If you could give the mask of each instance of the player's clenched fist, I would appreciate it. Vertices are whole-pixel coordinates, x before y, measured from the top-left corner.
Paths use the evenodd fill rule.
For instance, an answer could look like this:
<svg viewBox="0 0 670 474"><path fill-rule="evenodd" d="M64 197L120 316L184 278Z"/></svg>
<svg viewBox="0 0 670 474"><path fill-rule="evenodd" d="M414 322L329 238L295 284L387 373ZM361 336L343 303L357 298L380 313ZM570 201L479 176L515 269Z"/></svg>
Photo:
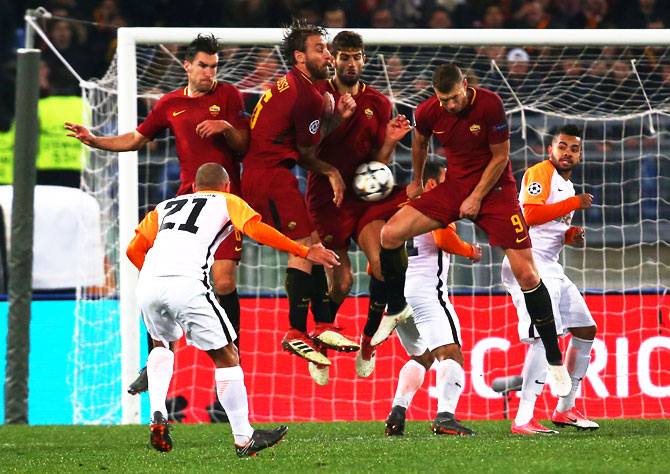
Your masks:
<svg viewBox="0 0 670 474"><path fill-rule="evenodd" d="M332 268L332 266L336 265L340 265L337 254L331 250L325 248L321 243L317 243L310 246L306 259L318 264L322 264L328 268Z"/></svg>
<svg viewBox="0 0 670 474"><path fill-rule="evenodd" d="M580 209L586 209L590 208L594 197L593 195L586 193L582 193L577 196L580 200L581 205Z"/></svg>
<svg viewBox="0 0 670 474"><path fill-rule="evenodd" d="M70 132L66 135L78 139L82 143L89 146L93 145L95 137L87 128L81 125L68 122L64 122L64 128Z"/></svg>
<svg viewBox="0 0 670 474"><path fill-rule="evenodd" d="M345 94L339 97L337 108L337 112L343 119L347 119L352 116L356 108L356 102L350 94Z"/></svg>

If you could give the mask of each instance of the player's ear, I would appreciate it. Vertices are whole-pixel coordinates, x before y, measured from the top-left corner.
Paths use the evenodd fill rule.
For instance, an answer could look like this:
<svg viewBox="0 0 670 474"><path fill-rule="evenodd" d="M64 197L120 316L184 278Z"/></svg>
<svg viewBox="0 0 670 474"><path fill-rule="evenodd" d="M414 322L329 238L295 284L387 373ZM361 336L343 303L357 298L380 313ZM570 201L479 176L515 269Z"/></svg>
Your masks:
<svg viewBox="0 0 670 474"><path fill-rule="evenodd" d="M301 64L305 62L305 53L301 51L296 50L295 52L294 50L294 57L295 59L297 64Z"/></svg>
<svg viewBox="0 0 670 474"><path fill-rule="evenodd" d="M188 61L184 61L183 64L183 66L187 73L189 72L192 65L192 63Z"/></svg>
<svg viewBox="0 0 670 474"><path fill-rule="evenodd" d="M435 179L431 178L429 178L426 182L424 186L425 191L428 191L436 187L437 185L437 183Z"/></svg>
<svg viewBox="0 0 670 474"><path fill-rule="evenodd" d="M224 188L224 192L229 193L230 193L231 184L229 180L225 185Z"/></svg>
<svg viewBox="0 0 670 474"><path fill-rule="evenodd" d="M552 154L552 152L553 148L551 144L550 143L547 148L549 156L553 155Z"/></svg>

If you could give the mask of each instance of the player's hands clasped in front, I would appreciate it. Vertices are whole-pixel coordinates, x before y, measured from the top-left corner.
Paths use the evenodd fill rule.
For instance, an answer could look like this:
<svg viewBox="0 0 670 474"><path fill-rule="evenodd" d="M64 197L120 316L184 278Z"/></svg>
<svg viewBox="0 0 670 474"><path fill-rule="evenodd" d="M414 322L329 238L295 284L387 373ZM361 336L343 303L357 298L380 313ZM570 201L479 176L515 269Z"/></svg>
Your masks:
<svg viewBox="0 0 670 474"><path fill-rule="evenodd" d="M352 116L356 108L356 103L351 94L343 94L339 99L337 105L337 113L345 120Z"/></svg>
<svg viewBox="0 0 670 474"><path fill-rule="evenodd" d="M337 169L334 168L327 173L329 181L333 190L333 202L338 208L341 204L343 199L344 193L346 186L343 180L341 175Z"/></svg>
<svg viewBox="0 0 670 474"><path fill-rule="evenodd" d="M207 120L199 123L196 127L196 132L200 137L205 138L210 138L215 135L223 133L226 129L231 127L231 124L225 120Z"/></svg>
<svg viewBox="0 0 670 474"><path fill-rule="evenodd" d="M328 268L332 268L335 265L340 265L337 254L331 250L325 248L321 243L317 243L310 246L306 259L314 263L321 264Z"/></svg>
<svg viewBox="0 0 670 474"><path fill-rule="evenodd" d="M477 243L473 243L472 246L474 250L474 252L473 256L469 257L470 261L473 263L477 263L481 261L482 255L482 251L481 246Z"/></svg>
<svg viewBox="0 0 670 474"><path fill-rule="evenodd" d="M87 128L82 125L65 122L63 127L67 130L73 133L68 133L67 136L76 138L82 143L89 146L93 145L95 137Z"/></svg>
<svg viewBox="0 0 670 474"><path fill-rule="evenodd" d="M460 207L459 218L465 218L474 221L478 216L481 205L481 200L474 196L470 195L463 201Z"/></svg>
<svg viewBox="0 0 670 474"><path fill-rule="evenodd" d="M396 142L402 139L412 127L408 119L403 115L397 115L387 124L386 131L386 136L390 139Z"/></svg>
<svg viewBox="0 0 670 474"><path fill-rule="evenodd" d="M586 193L582 193L577 196L580 200L581 205L580 209L586 209L590 208L594 197L593 195Z"/></svg>

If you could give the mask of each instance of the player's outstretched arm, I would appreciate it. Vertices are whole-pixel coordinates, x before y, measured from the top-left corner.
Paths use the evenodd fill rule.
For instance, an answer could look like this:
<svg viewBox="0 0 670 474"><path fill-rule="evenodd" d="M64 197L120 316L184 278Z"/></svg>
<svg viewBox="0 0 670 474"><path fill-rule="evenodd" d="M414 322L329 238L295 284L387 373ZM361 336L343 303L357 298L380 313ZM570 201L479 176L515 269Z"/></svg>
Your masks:
<svg viewBox="0 0 670 474"><path fill-rule="evenodd" d="M125 134L112 137L98 137L92 134L85 126L68 122L64 122L64 129L70 132L67 136L76 138L82 143L88 146L99 149L116 152L134 151L143 147L150 140L136 131L129 132Z"/></svg>
<svg viewBox="0 0 670 474"><path fill-rule="evenodd" d="M550 204L524 204L524 218L529 226L544 224L578 209L586 209L590 207L593 199L591 194L583 193L558 202Z"/></svg>
<svg viewBox="0 0 670 474"><path fill-rule="evenodd" d="M309 247L300 244L294 241L272 227L264 223L257 219L250 219L244 225L242 232L262 244L270 246L278 250L286 252L309 260L315 263L322 264L328 268L332 268L333 265L339 265L337 254L332 251L327 249L320 244L315 244Z"/></svg>
<svg viewBox="0 0 670 474"><path fill-rule="evenodd" d="M476 243L472 244L462 241L456 232L453 223L445 228L441 229L437 229L433 231L433 237L437 246L442 250L449 253L463 256L470 259L473 263L477 263L481 260L482 252L480 245Z"/></svg>

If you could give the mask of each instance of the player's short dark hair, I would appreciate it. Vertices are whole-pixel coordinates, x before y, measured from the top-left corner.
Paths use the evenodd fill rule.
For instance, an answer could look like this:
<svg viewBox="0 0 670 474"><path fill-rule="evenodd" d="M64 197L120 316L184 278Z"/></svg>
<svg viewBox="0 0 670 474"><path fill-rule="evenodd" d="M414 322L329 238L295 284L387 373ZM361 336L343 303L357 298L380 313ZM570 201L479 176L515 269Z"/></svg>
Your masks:
<svg viewBox="0 0 670 474"><path fill-rule="evenodd" d="M296 61L294 53L296 51L305 52L307 38L311 36L326 36L326 30L322 27L314 25L308 24L296 18L289 26L285 27L285 32L282 43L282 49L286 59L291 66L295 65Z"/></svg>
<svg viewBox="0 0 670 474"><path fill-rule="evenodd" d="M185 60L191 63L199 51L209 55L217 54L219 49L218 42L215 36L212 34L207 35L199 34L188 46L185 52Z"/></svg>
<svg viewBox="0 0 670 474"><path fill-rule="evenodd" d="M582 132L578 126L574 124L565 124L554 134L554 138L558 137L558 135L562 134L570 136L581 137Z"/></svg>
<svg viewBox="0 0 670 474"><path fill-rule="evenodd" d="M429 179L433 179L439 183L439 179L441 174L442 169L446 168L445 164L435 161L427 161L425 164L423 174L423 180L422 180L424 187Z"/></svg>
<svg viewBox="0 0 670 474"><path fill-rule="evenodd" d="M432 82L433 87L440 92L447 93L452 90L454 86L462 82L464 77L460 68L454 64L450 63L446 63L439 66L433 71Z"/></svg>
<svg viewBox="0 0 670 474"><path fill-rule="evenodd" d="M333 40L332 45L332 55L336 57L338 50L359 50L364 53L364 46L362 36L356 32L344 30L337 34Z"/></svg>

